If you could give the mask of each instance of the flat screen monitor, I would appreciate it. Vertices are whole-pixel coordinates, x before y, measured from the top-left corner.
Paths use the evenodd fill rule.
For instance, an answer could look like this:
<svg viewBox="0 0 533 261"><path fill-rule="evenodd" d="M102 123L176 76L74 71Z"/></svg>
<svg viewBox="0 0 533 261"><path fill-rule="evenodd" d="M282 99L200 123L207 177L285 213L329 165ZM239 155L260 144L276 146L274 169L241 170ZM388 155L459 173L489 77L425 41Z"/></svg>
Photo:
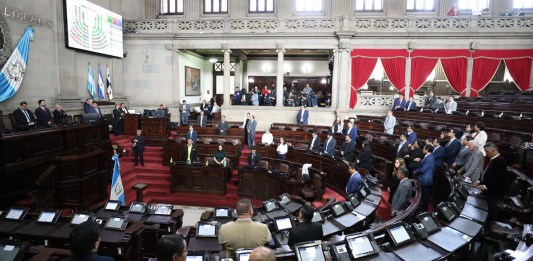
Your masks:
<svg viewBox="0 0 533 261"><path fill-rule="evenodd" d="M346 211L342 205L343 204L339 202L334 204L331 207L332 215L333 213L334 217L338 217L346 213Z"/></svg>
<svg viewBox="0 0 533 261"><path fill-rule="evenodd" d="M116 212L119 211L121 204L121 202L119 201L111 200L107 202L104 208L105 211L112 211Z"/></svg>
<svg viewBox="0 0 533 261"><path fill-rule="evenodd" d="M57 221L60 215L60 211L58 210L43 210L40 214L36 222L38 223L49 224L55 224Z"/></svg>
<svg viewBox="0 0 533 261"><path fill-rule="evenodd" d="M155 117L155 110L151 109L144 109L144 116L149 117Z"/></svg>
<svg viewBox="0 0 533 261"><path fill-rule="evenodd" d="M455 205L459 210L463 208L466 201L458 194L460 193L455 192L454 191L450 197L450 201L455 204Z"/></svg>
<svg viewBox="0 0 533 261"><path fill-rule="evenodd" d="M105 224L104 228L109 229L115 230L119 230L123 231L126 229L128 222L128 218L124 216L114 215L110 215L107 220L106 224Z"/></svg>
<svg viewBox="0 0 533 261"><path fill-rule="evenodd" d="M147 204L142 202L133 202L130 206L129 212L132 213L143 214L145 213L147 208Z"/></svg>
<svg viewBox="0 0 533 261"><path fill-rule="evenodd" d="M284 217L278 217L274 219L277 231L281 231L291 229L292 227L292 223L290 217L286 216Z"/></svg>
<svg viewBox="0 0 533 261"><path fill-rule="evenodd" d="M400 246L411 242L415 240L413 236L411 235L410 231L407 230L403 224L404 223L397 223L386 228L388 234L392 240L394 245L396 246Z"/></svg>
<svg viewBox="0 0 533 261"><path fill-rule="evenodd" d="M250 257L251 249L241 249L236 251L236 260L239 261L248 261Z"/></svg>
<svg viewBox="0 0 533 261"><path fill-rule="evenodd" d="M346 240L347 244L350 249L352 257L355 259L370 255L377 254L379 251L374 239L370 234L364 233L359 233L354 235L346 236Z"/></svg>
<svg viewBox="0 0 533 261"><path fill-rule="evenodd" d="M15 207L11 208L7 214L6 213L5 219L15 221L22 221L27 213L28 211L28 209L26 208L18 207Z"/></svg>
<svg viewBox="0 0 533 261"><path fill-rule="evenodd" d="M422 224L423 224L428 234L432 234L432 233L440 230L440 226L437 220L430 214L426 212L417 216L417 220Z"/></svg>
<svg viewBox="0 0 533 261"><path fill-rule="evenodd" d="M173 208L173 206L169 204L157 204L156 207L154 214L159 215L163 215L170 216L172 212Z"/></svg>
<svg viewBox="0 0 533 261"><path fill-rule="evenodd" d="M228 208L220 207L216 207L214 211L214 217L217 218L230 218L232 217L232 213L230 209Z"/></svg>
<svg viewBox="0 0 533 261"><path fill-rule="evenodd" d="M270 212L279 208L277 204L276 200L271 200L263 202L263 206L266 212Z"/></svg>
<svg viewBox="0 0 533 261"><path fill-rule="evenodd" d="M354 208L358 206L360 203L360 201L356 194L352 194L348 196L347 199L351 204Z"/></svg>
<svg viewBox="0 0 533 261"><path fill-rule="evenodd" d="M197 226L196 237L218 237L218 223L214 222L199 222Z"/></svg>
<svg viewBox="0 0 533 261"><path fill-rule="evenodd" d="M73 225L77 225L87 221L93 218L94 214L90 212L76 212L71 220L70 224Z"/></svg>
<svg viewBox="0 0 533 261"><path fill-rule="evenodd" d="M326 260L324 255L322 246L321 241L317 241L310 243L306 243L299 245L295 245L295 250L298 261L324 261Z"/></svg>
<svg viewBox="0 0 533 261"><path fill-rule="evenodd" d="M82 122L84 123L91 124L98 123L100 118L100 115L97 113L82 113Z"/></svg>
<svg viewBox="0 0 533 261"><path fill-rule="evenodd" d="M6 240L0 240L0 260L18 261L23 259L25 255L29 248L29 243L28 243L24 241Z"/></svg>
<svg viewBox="0 0 533 261"><path fill-rule="evenodd" d="M154 112L154 116L157 118L165 118L166 116L166 110L155 110Z"/></svg>
<svg viewBox="0 0 533 261"><path fill-rule="evenodd" d="M68 48L77 49L100 54L122 58L124 56L123 47L123 23L122 16L85 0L64 0L65 11L66 37L65 41Z"/></svg>
<svg viewBox="0 0 533 261"><path fill-rule="evenodd" d="M323 215L318 211L314 211L313 217L311 221L314 222L323 222L325 221Z"/></svg>
<svg viewBox="0 0 533 261"><path fill-rule="evenodd" d="M204 261L204 255L200 254L188 254L186 260L187 261Z"/></svg>

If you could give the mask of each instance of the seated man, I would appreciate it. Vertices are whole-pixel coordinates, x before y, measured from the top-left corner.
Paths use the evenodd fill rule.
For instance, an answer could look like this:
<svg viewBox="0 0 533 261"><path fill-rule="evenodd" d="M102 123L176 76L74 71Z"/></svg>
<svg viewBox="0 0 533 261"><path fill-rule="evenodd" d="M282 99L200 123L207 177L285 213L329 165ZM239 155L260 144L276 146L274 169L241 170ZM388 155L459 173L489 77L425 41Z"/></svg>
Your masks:
<svg viewBox="0 0 533 261"><path fill-rule="evenodd" d="M204 111L201 111L200 114L197 119L197 124L201 127L205 127L207 123L207 116L204 116Z"/></svg>
<svg viewBox="0 0 533 261"><path fill-rule="evenodd" d="M165 235L159 239L157 249L157 261L185 261L187 257L187 244L185 240L181 235L172 234L170 235Z"/></svg>
<svg viewBox="0 0 533 261"><path fill-rule="evenodd" d="M302 206L299 213L298 219L302 222L295 227L289 230L289 236L288 245L292 246L298 243L310 241L321 240L323 236L322 224L315 222L311 222L314 214L314 210L309 203Z"/></svg>
<svg viewBox="0 0 533 261"><path fill-rule="evenodd" d="M89 113L89 112L92 107L93 100L92 98L88 98L84 104L84 111L85 113Z"/></svg>
<svg viewBox="0 0 533 261"><path fill-rule="evenodd" d="M444 109L444 104L441 98L439 97L438 97L436 102L431 106L431 110L436 113L440 111L443 111Z"/></svg>
<svg viewBox="0 0 533 261"><path fill-rule="evenodd" d="M404 111L413 111L417 109L417 105L416 102L415 102L413 97L410 97L409 100L406 105L404 109L406 110Z"/></svg>
<svg viewBox="0 0 533 261"><path fill-rule="evenodd" d="M319 152L320 150L320 138L315 130L314 132L313 130L312 137L311 141L309 145L309 149L310 151Z"/></svg>
<svg viewBox="0 0 533 261"><path fill-rule="evenodd" d="M393 105L392 110L404 110L404 109L406 105L406 101L403 94L400 94L398 98L397 98L393 101Z"/></svg>
<svg viewBox="0 0 533 261"><path fill-rule="evenodd" d="M260 161L260 155L258 154L256 154L256 147L252 147L251 152L248 156L248 165L253 167L257 167Z"/></svg>
<svg viewBox="0 0 533 261"><path fill-rule="evenodd" d="M15 125L17 125L12 127L16 129L19 130L26 130L30 128L35 126L35 119L33 113L28 109L28 105L27 102L23 101L20 103L20 107L13 112L13 115L15 119Z"/></svg>
<svg viewBox="0 0 533 261"><path fill-rule="evenodd" d="M399 185L396 191L392 197L392 212L393 216L396 216L398 212L404 210L409 206L412 195L413 190L412 183L408 179L408 170L402 167L394 173L400 181Z"/></svg>
<svg viewBox="0 0 533 261"><path fill-rule="evenodd" d="M268 128L267 128L262 136L262 141L260 142L266 146L270 146L273 142L273 137L272 132L271 134Z"/></svg>
<svg viewBox="0 0 533 261"><path fill-rule="evenodd" d="M99 261L113 261L114 259L110 257L102 256L98 256L97 252L99 247L100 241L100 228L99 224L92 220L90 220L80 224L71 231L69 237L69 246L73 256L63 260L66 261L90 260Z"/></svg>
<svg viewBox="0 0 533 261"><path fill-rule="evenodd" d="M169 114L168 113L168 108L165 108L167 107L163 104L160 104L159 108L157 109L160 110L164 110L165 111L165 115Z"/></svg>
<svg viewBox="0 0 533 261"><path fill-rule="evenodd" d="M63 108L60 104L56 104L55 106L55 110L53 112L53 120L54 124L59 125L63 125L68 123L66 120L67 115Z"/></svg>
<svg viewBox="0 0 533 261"><path fill-rule="evenodd" d="M260 247L265 245L272 240L270 232L267 225L257 222L252 221L253 211L252 202L248 199L242 199L237 203L236 210L239 219L223 224L220 229L218 239L220 244L225 247L229 257L235 258L235 250L242 248L251 248Z"/></svg>
<svg viewBox="0 0 533 261"><path fill-rule="evenodd" d="M446 114L451 114L455 111L457 110L457 101L456 103L451 95L450 97L449 95L448 100L444 105L444 107Z"/></svg>

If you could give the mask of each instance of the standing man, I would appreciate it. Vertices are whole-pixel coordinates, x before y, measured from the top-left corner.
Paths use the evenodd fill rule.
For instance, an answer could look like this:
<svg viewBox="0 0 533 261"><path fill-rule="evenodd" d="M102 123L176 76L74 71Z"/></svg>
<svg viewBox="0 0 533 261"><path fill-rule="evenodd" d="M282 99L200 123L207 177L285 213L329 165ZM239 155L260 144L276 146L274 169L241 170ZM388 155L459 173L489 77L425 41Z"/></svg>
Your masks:
<svg viewBox="0 0 533 261"><path fill-rule="evenodd" d="M314 132L313 130L312 135L312 139L309 146L309 150L316 152L319 152L320 150L320 142L321 144L320 138L315 130Z"/></svg>
<svg viewBox="0 0 533 261"><path fill-rule="evenodd" d="M240 104L242 97L242 93L239 87L235 87L234 98L234 105L240 105Z"/></svg>
<svg viewBox="0 0 533 261"><path fill-rule="evenodd" d="M305 106L301 106L300 109L300 110L297 115L297 123L299 124L306 125L308 124L309 112L310 111L307 111Z"/></svg>
<svg viewBox="0 0 533 261"><path fill-rule="evenodd" d="M307 83L302 92L303 94L308 95L313 91L309 84L310 83Z"/></svg>
<svg viewBox="0 0 533 261"><path fill-rule="evenodd" d="M427 212L430 200L431 190L433 183L433 176L435 168L435 160L432 154L433 150L433 146L428 144L424 146L423 151L424 157L421 161L418 167L415 171L415 173L418 177L418 182L421 187L421 199L420 208L419 208L421 212Z"/></svg>
<svg viewBox="0 0 533 261"><path fill-rule="evenodd" d="M349 127L346 130L346 131L345 135L350 136L351 140L355 142L356 144L356 140L358 136L358 133L356 125L355 127L352 121L349 121L347 125Z"/></svg>
<svg viewBox="0 0 533 261"><path fill-rule="evenodd" d="M273 138L274 140L272 133L271 134L268 128L267 128L262 136L261 141L261 143L265 145L266 146L270 146L273 142Z"/></svg>
<svg viewBox="0 0 533 261"><path fill-rule="evenodd" d="M349 168L348 166L348 171L351 175L348 182L346 189L347 196L348 195L355 193L359 190L359 188L362 183L362 176L358 173L357 168L353 163L350 163Z"/></svg>
<svg viewBox="0 0 533 261"><path fill-rule="evenodd" d="M426 100L424 106L427 108L432 108L434 103L438 100L437 99L435 95L434 97L434 92L432 91L430 91L429 96Z"/></svg>
<svg viewBox="0 0 533 261"><path fill-rule="evenodd" d="M327 139L324 143L323 148L324 151L322 152L326 155L331 156L333 157L335 154L336 141L337 140L333 139L331 131L330 133L329 131L327 135Z"/></svg>
<svg viewBox="0 0 533 261"><path fill-rule="evenodd" d="M484 157L482 152L480 151L478 142L474 140L470 140L468 148L471 153L470 157L468 159L465 164L462 168L457 171L464 176L465 180L469 179L473 183L479 180L483 171Z"/></svg>
<svg viewBox="0 0 533 261"><path fill-rule="evenodd" d="M461 143L456 137L456 131L452 128L448 133L449 140L447 144L445 146L445 153L444 162L448 165L452 165L455 160L461 149Z"/></svg>
<svg viewBox="0 0 533 261"><path fill-rule="evenodd" d="M403 132L400 136L400 142L396 148L396 158L404 158L404 157L406 154L406 150L409 146L409 145L407 141L408 134L404 133Z"/></svg>
<svg viewBox="0 0 533 261"><path fill-rule="evenodd" d="M311 206L310 203L306 203L301 207L298 218L299 218L300 222L297 226L289 230L289 234L288 245L292 247L294 245L298 243L310 241L321 240L323 236L323 232L321 223L316 222L312 222L314 214L314 210Z"/></svg>
<svg viewBox="0 0 533 261"><path fill-rule="evenodd" d="M414 129L412 125L409 125L407 128L407 141L410 147L417 139L417 135L415 131L414 133Z"/></svg>
<svg viewBox="0 0 533 261"><path fill-rule="evenodd" d="M255 119L254 115L250 115L249 118L249 120L247 126L247 131L248 135L247 139L248 143L248 147L251 148L255 145L255 136L257 123L255 120Z"/></svg>
<svg viewBox="0 0 533 261"><path fill-rule="evenodd" d="M194 129L192 125L190 127L189 125L189 130L186 135L186 138L187 140L190 139L195 143L197 140L197 133Z"/></svg>
<svg viewBox="0 0 533 261"><path fill-rule="evenodd" d="M188 138L190 139L187 139L187 145L183 147L183 159L186 164L190 164L189 165L195 162L197 162L197 155L196 144L194 144L192 139Z"/></svg>
<svg viewBox="0 0 533 261"><path fill-rule="evenodd" d="M200 115L197 119L197 124L201 127L205 127L207 123L207 116L204 116L204 111L202 111L201 110Z"/></svg>
<svg viewBox="0 0 533 261"><path fill-rule="evenodd" d="M90 105L92 106L90 110L89 109L89 113L94 113L98 114L99 118L99 119L103 118L103 114L99 107L98 108L98 104L95 102L94 102Z"/></svg>
<svg viewBox="0 0 533 261"><path fill-rule="evenodd" d="M406 105L404 109L406 111L413 111L417 109L417 105L416 102L415 102L413 97L409 97L409 100Z"/></svg>
<svg viewBox="0 0 533 261"><path fill-rule="evenodd" d="M218 124L219 134L222 136L227 136L228 128L229 130L229 125L226 121L225 119L225 115L223 115L221 116L221 120Z"/></svg>
<svg viewBox="0 0 533 261"><path fill-rule="evenodd" d="M92 98L88 98L88 100L87 98L84 104L84 111L85 113L89 113L91 108L92 108L93 99Z"/></svg>
<svg viewBox="0 0 533 261"><path fill-rule="evenodd" d="M50 111L46 106L46 101L42 99L38 101L39 107L35 110L35 114L37 118L37 126L50 126L52 123L52 116Z"/></svg>
<svg viewBox="0 0 533 261"><path fill-rule="evenodd" d="M60 104L56 104L55 106L55 110L53 112L53 120L55 125L62 125L67 124L66 119L67 115Z"/></svg>
<svg viewBox="0 0 533 261"><path fill-rule="evenodd" d="M188 125L188 119L190 115L190 105L186 103L186 100L183 100L182 103L182 105L180 105L179 110L181 114L181 124L184 125Z"/></svg>
<svg viewBox="0 0 533 261"><path fill-rule="evenodd" d="M394 128L396 124L396 119L394 115L393 117L393 113L390 109L387 114L387 116L384 122L384 132L391 135L394 133Z"/></svg>
<svg viewBox="0 0 533 261"><path fill-rule="evenodd" d="M20 103L20 107L13 112L13 116L15 117L15 125L17 126L12 126L15 128L20 131L21 130L26 130L35 125L35 119L32 112L28 109L28 105L27 102L23 101Z"/></svg>
<svg viewBox="0 0 533 261"><path fill-rule="evenodd" d="M114 136L118 136L122 134L123 133L124 121L124 117L123 119L124 114L121 112L119 104L115 104L115 108L113 111L113 128Z"/></svg>
<svg viewBox="0 0 533 261"><path fill-rule="evenodd" d="M353 164L354 160L355 142L352 141L349 135L347 135L345 136L345 140L343 143L341 147L341 151L340 152L343 158L347 161Z"/></svg>
<svg viewBox="0 0 533 261"><path fill-rule="evenodd" d="M451 95L450 97L449 95L448 100L444 106L445 112L447 114L451 114L455 111L457 110L457 101L456 103Z"/></svg>
<svg viewBox="0 0 533 261"><path fill-rule="evenodd" d="M125 114L124 115L129 113L127 108L124 103L120 103L120 109L121 113Z"/></svg>
<svg viewBox="0 0 533 261"><path fill-rule="evenodd" d="M472 136L465 136L463 140L462 141L462 147L456 158L452 165L453 168L457 170L463 167L470 156L471 155L471 151L469 149L469 141L473 140Z"/></svg>
<svg viewBox="0 0 533 261"><path fill-rule="evenodd" d="M137 135L133 137L132 141L133 145L132 146L134 154L134 166L137 166L140 158L141 165L144 167L144 149L145 151L144 142L144 136L142 136L142 130L138 129L136 134Z"/></svg>
<svg viewBox="0 0 533 261"><path fill-rule="evenodd" d="M409 205L413 190L412 183L408 179L408 170L404 168L400 168L394 173L400 181L399 185L396 191L393 196L392 203L392 215L395 216L401 211L406 209Z"/></svg>

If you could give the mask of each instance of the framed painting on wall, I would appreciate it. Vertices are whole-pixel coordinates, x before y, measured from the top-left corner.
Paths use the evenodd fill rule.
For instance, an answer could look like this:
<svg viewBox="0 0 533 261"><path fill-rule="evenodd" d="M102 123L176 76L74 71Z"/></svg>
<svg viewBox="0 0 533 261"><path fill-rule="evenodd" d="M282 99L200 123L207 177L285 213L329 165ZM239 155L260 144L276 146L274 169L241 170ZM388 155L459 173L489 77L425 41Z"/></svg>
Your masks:
<svg viewBox="0 0 533 261"><path fill-rule="evenodd" d="M200 96L201 94L200 70L200 69L185 66L185 96Z"/></svg>

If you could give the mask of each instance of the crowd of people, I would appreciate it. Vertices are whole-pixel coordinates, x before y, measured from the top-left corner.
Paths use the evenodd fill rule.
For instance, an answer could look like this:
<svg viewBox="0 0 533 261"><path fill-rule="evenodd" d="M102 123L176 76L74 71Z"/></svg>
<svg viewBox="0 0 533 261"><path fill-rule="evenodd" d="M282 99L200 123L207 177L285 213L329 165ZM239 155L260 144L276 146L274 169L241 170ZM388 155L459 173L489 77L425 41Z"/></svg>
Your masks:
<svg viewBox="0 0 533 261"><path fill-rule="evenodd" d="M399 97L394 99L392 109L390 110L397 111L413 111L422 110L428 110L434 113L438 113L453 114L454 111L457 111L457 103L452 96L448 96L448 98L444 102L441 97L436 97L432 91L431 91L422 106L418 107L413 97L409 97L408 101L406 100L404 95L400 93Z"/></svg>
<svg viewBox="0 0 533 261"><path fill-rule="evenodd" d="M292 82L289 87L285 86L283 88L283 106L298 107L303 106L308 107L331 106L331 94L328 92L324 94L322 90L315 92L308 82L300 92L297 86L298 86L297 82ZM232 104L235 105L269 106L276 106L276 87L273 82L270 87L266 85L261 90L258 86L254 86L251 90L247 90L244 88L235 87Z"/></svg>

